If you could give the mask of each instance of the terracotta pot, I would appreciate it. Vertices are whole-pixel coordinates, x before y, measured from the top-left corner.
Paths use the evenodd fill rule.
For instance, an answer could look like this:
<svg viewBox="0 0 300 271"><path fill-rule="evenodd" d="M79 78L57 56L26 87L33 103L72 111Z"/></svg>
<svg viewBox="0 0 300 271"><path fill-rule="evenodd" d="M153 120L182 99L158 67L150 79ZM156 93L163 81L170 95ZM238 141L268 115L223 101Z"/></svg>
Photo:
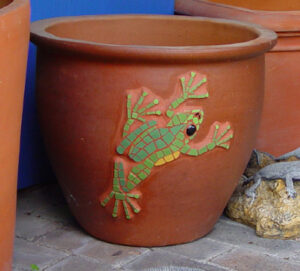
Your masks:
<svg viewBox="0 0 300 271"><path fill-rule="evenodd" d="M30 14L29 1L25 0L15 0L13 1L0 1L0 97L0 159L1 163L0 178L0 270L11 270L11 261L13 246L15 218L16 198L16 188L19 148L21 119L23 102L23 97L27 56L29 37L29 18Z"/></svg>
<svg viewBox="0 0 300 271"><path fill-rule="evenodd" d="M40 119L44 137L49 156L71 210L79 222L90 234L109 242L141 246L160 246L191 241L204 235L211 230L229 199L249 158L254 143L260 117L263 94L264 76L264 53L275 44L276 36L273 32L257 27L224 20L202 19L179 16L95 16L52 19L35 22L32 26L32 41L38 45L37 66L37 97ZM215 35L216 31L222 31L220 35Z"/></svg>
<svg viewBox="0 0 300 271"><path fill-rule="evenodd" d="M215 0L211 1L199 0L176 0L176 12L183 14L232 19L260 24L277 32L278 36L278 43L266 56L266 86L264 106L261 125L256 146L257 149L268 152L276 156L286 153L300 146L300 129L299 125L300 117L300 109L298 102L300 99L300 37L300 1L296 0L276 1L270 0L266 1L254 0Z"/></svg>

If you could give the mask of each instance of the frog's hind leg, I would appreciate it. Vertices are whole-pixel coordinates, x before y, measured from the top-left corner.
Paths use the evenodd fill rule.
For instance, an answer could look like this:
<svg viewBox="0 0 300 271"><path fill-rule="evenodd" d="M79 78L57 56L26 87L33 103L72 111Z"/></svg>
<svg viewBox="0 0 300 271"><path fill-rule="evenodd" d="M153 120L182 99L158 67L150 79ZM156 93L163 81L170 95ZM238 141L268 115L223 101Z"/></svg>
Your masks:
<svg viewBox="0 0 300 271"><path fill-rule="evenodd" d="M134 199L139 199L140 195L136 193L125 193L129 191L125 189L126 183L125 179L123 163L121 162L115 162L114 166L113 187L110 193L101 201L101 204L104 208L111 201L109 200L114 200L114 205L112 213L112 217L118 217L120 213L119 209L124 209L125 215L127 219L132 219L132 211L137 214L140 210L140 208L136 202L134 202Z"/></svg>

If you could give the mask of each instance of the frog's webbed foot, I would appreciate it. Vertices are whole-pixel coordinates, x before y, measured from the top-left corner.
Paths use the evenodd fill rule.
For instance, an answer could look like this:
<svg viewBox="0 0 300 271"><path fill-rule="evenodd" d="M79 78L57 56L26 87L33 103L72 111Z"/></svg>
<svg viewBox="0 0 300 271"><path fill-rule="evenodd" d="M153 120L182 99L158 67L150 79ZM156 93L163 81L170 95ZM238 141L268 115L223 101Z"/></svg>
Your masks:
<svg viewBox="0 0 300 271"><path fill-rule="evenodd" d="M113 217L119 217L120 213L119 209L124 209L125 215L127 219L131 219L134 213L140 213L140 208L136 201L136 199L140 198L140 193L133 193L125 192L125 186L124 171L122 163L115 162L114 174L113 183L113 188L111 192L101 201L101 206L106 207L108 203L112 200L114 201L114 206L112 214Z"/></svg>
<svg viewBox="0 0 300 271"><path fill-rule="evenodd" d="M229 146L229 142L233 137L233 132L230 125L229 124L224 127L223 125L221 126L220 124L216 124L214 125L215 129L212 140L212 142L207 145L208 149L211 150L215 148L216 147L221 147L225 149L229 149L230 145Z"/></svg>
<svg viewBox="0 0 300 271"><path fill-rule="evenodd" d="M128 193L111 191L109 195L102 201L101 200L101 204L104 208L112 198L114 201L114 206L112 214L113 217L117 217L120 215L119 208L123 208L127 219L131 219L132 217L131 210L135 213L139 213L140 209L140 208L136 202L134 202L134 199L138 199L141 195L131 193L131 194Z"/></svg>

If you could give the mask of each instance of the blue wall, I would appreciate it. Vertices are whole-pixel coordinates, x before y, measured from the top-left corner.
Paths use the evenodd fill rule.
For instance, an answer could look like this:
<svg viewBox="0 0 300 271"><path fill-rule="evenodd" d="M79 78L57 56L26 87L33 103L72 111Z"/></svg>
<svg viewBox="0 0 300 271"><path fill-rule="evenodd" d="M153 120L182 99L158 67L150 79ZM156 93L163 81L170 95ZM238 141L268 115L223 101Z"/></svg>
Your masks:
<svg viewBox="0 0 300 271"><path fill-rule="evenodd" d="M27 75L22 126L20 157L18 183L18 188L24 188L35 184L54 180L55 178L52 173L44 150L38 126L35 103L34 87L35 75L35 46L30 43L29 53ZM32 12L31 20L34 21L45 18L63 16L87 15L100 14L122 14L130 13L151 14L173 14L174 10L174 0L31 0Z"/></svg>

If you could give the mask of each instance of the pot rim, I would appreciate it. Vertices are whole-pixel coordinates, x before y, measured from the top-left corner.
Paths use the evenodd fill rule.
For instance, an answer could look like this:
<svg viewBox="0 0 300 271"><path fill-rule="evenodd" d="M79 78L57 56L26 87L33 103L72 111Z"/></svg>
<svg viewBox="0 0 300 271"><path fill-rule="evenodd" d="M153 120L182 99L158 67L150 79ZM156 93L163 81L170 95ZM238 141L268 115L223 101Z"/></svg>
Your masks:
<svg viewBox="0 0 300 271"><path fill-rule="evenodd" d="M12 0L12 2L8 4L1 8L0 9L0 17L8 13L13 12L21 6L28 5L26 4L30 1L28 0Z"/></svg>
<svg viewBox="0 0 300 271"><path fill-rule="evenodd" d="M207 6L203 8L217 8L224 12L230 14L234 11L241 12L240 16L236 16L236 20L242 19L242 17L248 16L251 17L247 21L251 23L254 18L259 22L254 23L260 24L277 32L296 32L300 31L300 26L299 28L300 20L300 10L277 11L253 9L242 7L221 3L213 2L209 0L189 0L190 3L194 2L194 3L198 4L200 3ZM175 0L175 11L181 14L189 14L183 11L181 5L184 5L185 0ZM270 20L270 19L276 17L276 22Z"/></svg>
<svg viewBox="0 0 300 271"><path fill-rule="evenodd" d="M156 60L162 61L197 62L210 60L211 61L218 61L228 59L242 59L260 55L271 49L276 44L277 36L273 31L254 24L247 23L224 19L219 19L199 17L164 15L89 15L87 16L81 16L63 17L40 20L32 23L31 28L31 41L39 46L53 48L74 53L109 59L113 58L139 61L142 60L148 60L152 62ZM243 27L256 34L257 38L248 41L230 44L214 45L180 46L163 46L141 45L123 45L94 42L67 38L63 38L47 32L47 28L63 22L80 21L100 19L128 19L128 18L156 20L162 19L181 20L198 21L227 24L239 27Z"/></svg>

